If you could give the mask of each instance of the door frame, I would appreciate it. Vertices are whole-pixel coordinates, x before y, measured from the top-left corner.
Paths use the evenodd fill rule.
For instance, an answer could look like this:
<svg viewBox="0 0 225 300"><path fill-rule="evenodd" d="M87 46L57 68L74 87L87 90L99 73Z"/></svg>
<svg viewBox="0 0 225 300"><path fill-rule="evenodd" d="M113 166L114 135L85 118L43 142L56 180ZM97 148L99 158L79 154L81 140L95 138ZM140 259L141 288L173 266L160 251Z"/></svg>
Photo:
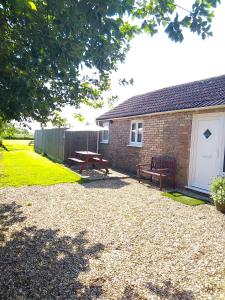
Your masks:
<svg viewBox="0 0 225 300"><path fill-rule="evenodd" d="M219 112L215 113L210 113L194 114L192 120L192 127L191 138L190 153L189 166L188 187L191 189L200 190L198 191L208 192L208 190L196 187L192 185L193 181L193 177L195 170L195 166L196 154L195 152L196 148L195 146L197 142L198 126L198 120L207 118L214 119L217 117L221 118L221 122L219 132L220 132L221 140L219 147L219 155L220 165L219 174L217 175L224 176L225 174L223 171L223 164L225 148L225 112Z"/></svg>

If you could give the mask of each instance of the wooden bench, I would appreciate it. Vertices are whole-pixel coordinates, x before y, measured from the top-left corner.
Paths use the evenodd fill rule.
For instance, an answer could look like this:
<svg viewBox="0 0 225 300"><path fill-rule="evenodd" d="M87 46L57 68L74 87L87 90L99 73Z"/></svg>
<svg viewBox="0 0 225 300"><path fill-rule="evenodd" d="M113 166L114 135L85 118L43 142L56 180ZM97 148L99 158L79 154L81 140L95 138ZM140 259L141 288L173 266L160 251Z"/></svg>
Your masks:
<svg viewBox="0 0 225 300"><path fill-rule="evenodd" d="M175 188L175 184L176 166L176 159L174 158L162 156L157 156L159 157L152 157L151 162L150 164L141 164L137 165L137 173L138 181L140 182L142 177L148 177L152 182L152 176L154 176L159 177L160 187L160 191L162 191L163 185L163 179L168 178L172 181L173 188Z"/></svg>

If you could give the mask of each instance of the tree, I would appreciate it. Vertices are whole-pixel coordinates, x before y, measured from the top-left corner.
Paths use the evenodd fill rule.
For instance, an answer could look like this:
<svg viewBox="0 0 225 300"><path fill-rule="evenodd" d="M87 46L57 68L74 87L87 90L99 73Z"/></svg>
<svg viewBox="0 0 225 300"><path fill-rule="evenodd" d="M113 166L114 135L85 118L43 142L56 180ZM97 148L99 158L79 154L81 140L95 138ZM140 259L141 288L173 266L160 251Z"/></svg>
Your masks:
<svg viewBox="0 0 225 300"><path fill-rule="evenodd" d="M13 123L4 121L1 117L0 120L0 140L7 136L13 136L18 133L18 128Z"/></svg>
<svg viewBox="0 0 225 300"><path fill-rule="evenodd" d="M0 116L0 148L2 148L7 151L9 150L4 146L3 142L3 138L8 135L17 133L17 130L15 126L13 126L15 125L9 122L5 122Z"/></svg>
<svg viewBox="0 0 225 300"><path fill-rule="evenodd" d="M102 93L110 88L110 72L117 69L118 62L123 62L131 39L137 34L144 32L154 35L157 31L159 26L164 26L169 38L176 42L181 42L183 38L183 29L187 28L204 38L211 35L210 26L213 16L213 9L221 0L195 0L191 10L187 10L178 6L175 0L91 0L62 0L58 1L52 0L0 0L0 116L6 120L13 120L21 121L31 118L45 124L49 116L67 104L78 108L81 102L99 108L103 103ZM184 16L179 17L181 10L185 12Z"/></svg>
<svg viewBox="0 0 225 300"><path fill-rule="evenodd" d="M56 111L51 122L53 126L58 128L65 127L66 127L67 123L67 119L60 116L59 112Z"/></svg>

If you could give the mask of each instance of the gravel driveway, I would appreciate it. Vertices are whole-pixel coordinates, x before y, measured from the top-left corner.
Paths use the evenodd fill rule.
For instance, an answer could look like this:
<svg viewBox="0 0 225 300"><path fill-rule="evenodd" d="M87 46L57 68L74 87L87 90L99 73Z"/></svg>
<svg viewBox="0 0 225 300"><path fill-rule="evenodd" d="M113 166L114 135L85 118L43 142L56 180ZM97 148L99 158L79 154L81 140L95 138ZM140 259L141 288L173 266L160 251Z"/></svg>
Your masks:
<svg viewBox="0 0 225 300"><path fill-rule="evenodd" d="M187 206L161 196L159 191L139 183L132 179L113 179L83 184L66 184L44 187L39 186L3 189L0 192L0 299L112 299L128 300L139 299L202 299L225 299L225 216L216 211L212 205L203 205L195 207Z"/></svg>

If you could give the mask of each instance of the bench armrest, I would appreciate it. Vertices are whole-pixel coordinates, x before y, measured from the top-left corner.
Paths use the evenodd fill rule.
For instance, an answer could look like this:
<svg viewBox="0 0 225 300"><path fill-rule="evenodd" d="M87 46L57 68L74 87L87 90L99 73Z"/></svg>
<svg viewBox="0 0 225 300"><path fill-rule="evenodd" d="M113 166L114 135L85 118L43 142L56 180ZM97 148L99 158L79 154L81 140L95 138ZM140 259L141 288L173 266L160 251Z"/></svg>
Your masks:
<svg viewBox="0 0 225 300"><path fill-rule="evenodd" d="M158 170L158 172L167 171L170 169L168 168L157 168L152 170L157 172Z"/></svg>

